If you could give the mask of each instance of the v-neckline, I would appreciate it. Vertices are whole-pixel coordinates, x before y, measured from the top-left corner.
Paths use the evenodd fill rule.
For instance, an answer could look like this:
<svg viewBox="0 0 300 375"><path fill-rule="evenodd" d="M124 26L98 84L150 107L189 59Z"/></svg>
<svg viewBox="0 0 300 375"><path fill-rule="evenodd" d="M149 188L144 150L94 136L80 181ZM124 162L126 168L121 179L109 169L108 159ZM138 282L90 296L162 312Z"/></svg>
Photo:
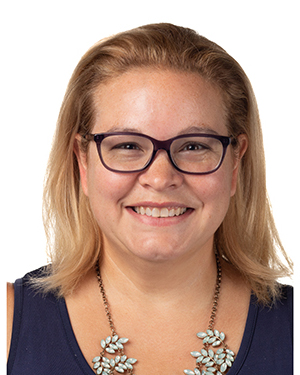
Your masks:
<svg viewBox="0 0 300 375"><path fill-rule="evenodd" d="M247 318L242 340L239 350L237 354L234 362L232 366L226 375L237 375L241 369L249 352L251 345L255 329L257 318L258 310L258 306L256 298L252 293L250 301ZM95 375L94 371L87 361L82 352L75 336L71 322L65 299L61 298L59 301L58 305L67 341L73 356L78 365L81 369L84 375ZM184 364L183 366L182 372L183 374Z"/></svg>

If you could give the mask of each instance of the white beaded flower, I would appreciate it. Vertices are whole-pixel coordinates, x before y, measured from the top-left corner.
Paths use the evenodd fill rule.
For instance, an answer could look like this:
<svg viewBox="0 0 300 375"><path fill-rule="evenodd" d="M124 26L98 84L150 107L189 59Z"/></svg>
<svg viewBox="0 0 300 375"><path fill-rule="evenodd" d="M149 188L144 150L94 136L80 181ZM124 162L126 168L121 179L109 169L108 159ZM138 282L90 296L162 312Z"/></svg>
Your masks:
<svg viewBox="0 0 300 375"><path fill-rule="evenodd" d="M187 369L183 371L187 375L224 375L227 370L231 367L234 361L234 352L227 348L226 344L224 342L225 338L225 334L216 330L208 330L205 332L198 332L197 337L203 340L204 348L200 351L194 351L190 353L196 360L196 366L193 371ZM211 349L208 349L209 346L216 347L220 346L221 345L224 347L217 350L216 353Z"/></svg>
<svg viewBox="0 0 300 375"><path fill-rule="evenodd" d="M97 374L108 375L112 375L115 373L114 370L120 373L128 373L132 374L133 368L133 364L138 361L134 358L127 358L127 356L122 353L124 346L122 345L130 341L126 338L121 338L119 339L118 335L112 336L114 337L108 336L105 340L101 340L101 346L103 350L101 354L93 359L93 367ZM109 359L104 356L105 351L110 354L120 353L114 358Z"/></svg>

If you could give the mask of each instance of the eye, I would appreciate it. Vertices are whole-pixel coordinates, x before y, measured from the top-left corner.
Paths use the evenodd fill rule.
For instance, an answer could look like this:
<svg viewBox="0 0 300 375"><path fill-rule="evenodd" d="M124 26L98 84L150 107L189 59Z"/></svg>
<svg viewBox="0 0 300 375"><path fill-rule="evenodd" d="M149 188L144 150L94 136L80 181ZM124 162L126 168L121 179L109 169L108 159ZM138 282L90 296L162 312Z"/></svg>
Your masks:
<svg viewBox="0 0 300 375"><path fill-rule="evenodd" d="M183 145L182 146L179 151L200 151L209 150L210 148L209 146L202 143L196 142L188 142Z"/></svg>
<svg viewBox="0 0 300 375"><path fill-rule="evenodd" d="M138 144L134 143L119 143L121 144L113 145L115 146L111 149L115 149L130 150L141 150L141 148Z"/></svg>

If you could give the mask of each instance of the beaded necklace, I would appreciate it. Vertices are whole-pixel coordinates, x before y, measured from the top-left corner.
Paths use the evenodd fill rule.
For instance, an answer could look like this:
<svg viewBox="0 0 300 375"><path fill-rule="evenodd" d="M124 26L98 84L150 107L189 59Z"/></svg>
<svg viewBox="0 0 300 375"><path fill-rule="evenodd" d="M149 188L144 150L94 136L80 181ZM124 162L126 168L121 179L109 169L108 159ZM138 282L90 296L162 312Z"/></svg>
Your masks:
<svg viewBox="0 0 300 375"><path fill-rule="evenodd" d="M213 329L217 311L219 297L222 278L222 271L218 253L215 252L217 268L217 277L214 295L214 299L209 322L208 329L204 332L197 333L197 337L202 340L203 348L199 351L192 351L191 354L196 360L196 364L194 370L185 369L183 373L187 375L224 375L233 364L235 354L227 346L225 342L225 334L217 329ZM106 295L99 267L99 262L96 263L96 272L100 290L106 314L111 332L111 335L101 340L100 345L102 349L99 355L93 359L93 368L96 374L109 375L119 374L123 373L133 375L134 365L138 360L134 358L128 358L125 353L124 346L129 340L128 338L120 337L116 332ZM115 354L118 354L114 357L108 358ZM212 349L217 349L216 352Z"/></svg>

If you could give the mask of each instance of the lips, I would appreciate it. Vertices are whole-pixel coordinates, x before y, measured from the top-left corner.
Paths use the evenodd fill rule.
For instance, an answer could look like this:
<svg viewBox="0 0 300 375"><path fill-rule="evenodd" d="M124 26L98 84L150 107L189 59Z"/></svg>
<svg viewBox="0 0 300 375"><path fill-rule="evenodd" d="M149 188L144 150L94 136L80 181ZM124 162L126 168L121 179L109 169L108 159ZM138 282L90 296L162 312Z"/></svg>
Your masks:
<svg viewBox="0 0 300 375"><path fill-rule="evenodd" d="M137 206L134 206L133 209L137 214L144 215L151 217L160 218L164 218L178 216L182 215L186 212L188 208L186 207L175 207L169 208L165 207L161 208L157 207Z"/></svg>

